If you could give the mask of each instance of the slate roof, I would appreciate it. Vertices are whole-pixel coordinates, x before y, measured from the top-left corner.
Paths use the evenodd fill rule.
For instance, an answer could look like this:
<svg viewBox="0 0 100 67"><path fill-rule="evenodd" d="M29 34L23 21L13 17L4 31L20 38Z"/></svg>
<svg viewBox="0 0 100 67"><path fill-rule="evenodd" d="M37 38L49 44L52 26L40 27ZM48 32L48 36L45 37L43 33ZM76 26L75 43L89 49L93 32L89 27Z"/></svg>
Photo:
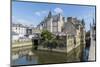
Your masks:
<svg viewBox="0 0 100 67"><path fill-rule="evenodd" d="M25 26L19 23L15 24L16 23L12 23L12 27L22 27L27 28L27 26Z"/></svg>

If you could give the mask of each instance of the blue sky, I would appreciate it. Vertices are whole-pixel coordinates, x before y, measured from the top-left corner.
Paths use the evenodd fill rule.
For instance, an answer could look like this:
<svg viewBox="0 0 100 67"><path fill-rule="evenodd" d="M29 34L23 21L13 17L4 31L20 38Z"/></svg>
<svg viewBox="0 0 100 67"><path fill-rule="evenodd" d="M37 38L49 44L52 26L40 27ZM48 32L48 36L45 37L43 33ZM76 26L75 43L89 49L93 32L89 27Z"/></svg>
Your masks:
<svg viewBox="0 0 100 67"><path fill-rule="evenodd" d="M26 2L21 2L13 1L12 4L12 21L15 23L20 23L28 25L32 25L31 24L35 26L39 24L44 18L46 16L47 16L49 11L51 11L53 15L58 14L56 13L61 13L62 15L63 16L67 18L68 17L73 16L71 17L76 17L81 20L82 19L86 20L85 21L86 26L86 30L89 30L90 23L94 22L93 21L93 17L95 21L95 7L93 6L86 6L72 5L57 4L40 3Z"/></svg>

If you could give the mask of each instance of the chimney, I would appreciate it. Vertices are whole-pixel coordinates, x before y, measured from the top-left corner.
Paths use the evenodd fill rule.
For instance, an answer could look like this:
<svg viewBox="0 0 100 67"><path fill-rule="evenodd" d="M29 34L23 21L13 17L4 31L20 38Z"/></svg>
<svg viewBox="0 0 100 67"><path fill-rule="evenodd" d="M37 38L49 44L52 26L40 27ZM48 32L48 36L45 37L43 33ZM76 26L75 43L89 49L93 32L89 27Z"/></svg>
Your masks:
<svg viewBox="0 0 100 67"><path fill-rule="evenodd" d="M65 17L62 18L65 23Z"/></svg>
<svg viewBox="0 0 100 67"><path fill-rule="evenodd" d="M67 22L72 22L73 17L72 19L72 17L68 17L67 20Z"/></svg>

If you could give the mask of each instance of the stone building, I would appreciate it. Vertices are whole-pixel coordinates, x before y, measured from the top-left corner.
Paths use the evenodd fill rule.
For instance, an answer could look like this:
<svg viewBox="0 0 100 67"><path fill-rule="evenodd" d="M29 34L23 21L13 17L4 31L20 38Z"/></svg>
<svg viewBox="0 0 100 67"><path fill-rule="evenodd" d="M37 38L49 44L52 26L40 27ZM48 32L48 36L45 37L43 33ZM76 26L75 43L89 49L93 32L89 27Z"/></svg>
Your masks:
<svg viewBox="0 0 100 67"><path fill-rule="evenodd" d="M56 15L52 15L51 11L50 11L47 17L45 17L43 21L36 27L41 30L44 30L42 29L47 30L53 33L60 32L62 32L62 28L64 23L64 18L60 13Z"/></svg>
<svg viewBox="0 0 100 67"><path fill-rule="evenodd" d="M77 52L77 50L75 50L75 53L72 54L76 56L73 56L77 58L77 59L81 59L83 52L83 51L85 47L85 25L84 20L78 20L77 18L69 17L68 17L66 22L65 23L63 27L63 32L65 32L67 37L66 38L67 52L69 52L74 49L78 47L79 47Z"/></svg>
<svg viewBox="0 0 100 67"><path fill-rule="evenodd" d="M36 27L40 30L47 30L58 36L65 36L66 38L67 51L69 51L73 49L74 48L75 48L81 44L81 40L82 40L83 44L85 44L85 25L84 20L78 20L77 18L69 17L67 19L60 14L61 13L54 15L52 15L51 11L50 11L47 17L43 18L45 19ZM79 49L83 49L85 46L86 45L82 45L83 47Z"/></svg>
<svg viewBox="0 0 100 67"><path fill-rule="evenodd" d="M33 31L34 27L27 27L26 32L26 36L33 35Z"/></svg>
<svg viewBox="0 0 100 67"><path fill-rule="evenodd" d="M78 20L77 18L69 17L68 17L66 22L65 23L63 27L63 32L65 32L67 36L67 51L69 51L73 49L74 48L75 48L80 45L83 46L82 48L79 49L83 49L85 46L85 25L84 20ZM83 45L81 43L81 39L83 43ZM82 35L82 38L81 37Z"/></svg>

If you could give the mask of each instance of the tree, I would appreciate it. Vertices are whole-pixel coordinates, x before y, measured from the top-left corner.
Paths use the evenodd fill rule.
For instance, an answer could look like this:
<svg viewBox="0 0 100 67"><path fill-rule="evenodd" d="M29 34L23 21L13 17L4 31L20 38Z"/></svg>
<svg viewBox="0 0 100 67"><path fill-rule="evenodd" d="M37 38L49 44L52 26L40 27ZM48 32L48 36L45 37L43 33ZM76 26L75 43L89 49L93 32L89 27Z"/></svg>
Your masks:
<svg viewBox="0 0 100 67"><path fill-rule="evenodd" d="M41 34L42 40L46 40L47 41L52 39L53 38L53 34L47 30L43 30Z"/></svg>
<svg viewBox="0 0 100 67"><path fill-rule="evenodd" d="M44 44L42 44L46 46L52 50L52 49L54 45L53 43L54 39L54 35L52 33L47 30L43 30L41 34L41 38L42 38ZM45 42L46 43L44 43L44 42Z"/></svg>

